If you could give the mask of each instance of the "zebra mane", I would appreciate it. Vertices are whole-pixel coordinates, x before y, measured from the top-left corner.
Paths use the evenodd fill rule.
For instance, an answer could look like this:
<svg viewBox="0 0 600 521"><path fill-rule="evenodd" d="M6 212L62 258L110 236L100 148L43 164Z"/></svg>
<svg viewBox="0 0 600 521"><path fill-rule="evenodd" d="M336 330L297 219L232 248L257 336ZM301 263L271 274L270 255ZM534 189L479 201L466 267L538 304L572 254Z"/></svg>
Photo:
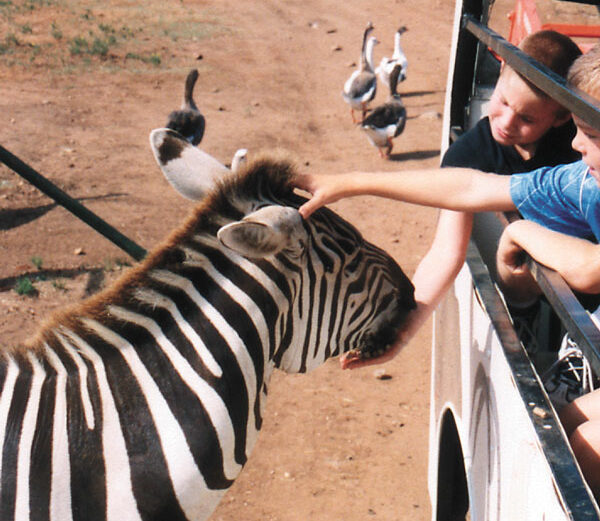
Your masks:
<svg viewBox="0 0 600 521"><path fill-rule="evenodd" d="M298 205L302 203L304 199L293 196L293 181L296 176L296 168L291 161L281 155L266 155L260 156L241 168L237 173L226 177L205 200L205 204L210 207L212 213L223 215L227 215L234 201L242 199L249 200L264 200L265 198L279 200L285 200L287 204L293 201ZM205 209L200 206L197 211L201 212ZM238 213L235 218L240 218Z"/></svg>
<svg viewBox="0 0 600 521"><path fill-rule="evenodd" d="M168 235L166 239L157 245L140 264L130 269L108 287L97 294L75 304L62 308L51 313L34 335L23 344L2 349L6 354L17 355L41 349L45 342L50 331L62 325L73 330L82 328L78 318L83 316L101 319L106 313L108 304L123 304L133 299L136 288L142 286L147 279L149 271L160 268L167 269L183 262L184 256L178 245L200 233L207 233L214 236L224 219L237 220L243 217L242 207L247 207L249 202L267 201L282 201L297 208L305 199L293 193L293 180L296 175L296 168L290 160L279 153L260 156L244 165L239 171L218 182L214 189L196 206L182 224Z"/></svg>

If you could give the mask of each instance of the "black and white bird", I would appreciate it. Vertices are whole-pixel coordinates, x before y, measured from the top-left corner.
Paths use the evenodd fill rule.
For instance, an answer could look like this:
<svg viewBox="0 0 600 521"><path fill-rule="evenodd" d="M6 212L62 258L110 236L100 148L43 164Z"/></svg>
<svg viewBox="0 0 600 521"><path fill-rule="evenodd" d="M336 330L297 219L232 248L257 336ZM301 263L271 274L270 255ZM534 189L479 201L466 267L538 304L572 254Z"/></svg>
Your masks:
<svg viewBox="0 0 600 521"><path fill-rule="evenodd" d="M184 137L189 142L194 145L198 145L201 141L205 130L205 118L200 112L193 98L193 90L198 77L198 70L192 69L186 78L183 102L180 109L171 112L168 117L165 127L176 131Z"/></svg>
<svg viewBox="0 0 600 521"><path fill-rule="evenodd" d="M385 158L389 158L393 147L393 138L399 136L403 131L406 123L407 113L400 96L397 92L397 83L403 67L398 63L393 69L389 77L390 96L387 102L375 108L363 121L360 128L365 132L369 140L378 150L381 156Z"/></svg>
<svg viewBox="0 0 600 521"><path fill-rule="evenodd" d="M383 84L389 85L389 77L396 64L398 64L402 67L400 73L398 80L398 83L402 82L406 79L408 62L407 58L401 47L401 36L408 30L404 25L396 31L394 39L394 49L392 57L383 57L375 72Z"/></svg>
<svg viewBox="0 0 600 521"><path fill-rule="evenodd" d="M343 89L343 98L351 106L351 114L353 122L356 123L356 119L354 113L355 110L362 112L362 120L366 116L368 105L374 98L376 94L377 82L377 78L374 71L373 58L373 50L378 41L374 36L368 36L375 27L369 22L364 32L359 66L352 74L345 83Z"/></svg>

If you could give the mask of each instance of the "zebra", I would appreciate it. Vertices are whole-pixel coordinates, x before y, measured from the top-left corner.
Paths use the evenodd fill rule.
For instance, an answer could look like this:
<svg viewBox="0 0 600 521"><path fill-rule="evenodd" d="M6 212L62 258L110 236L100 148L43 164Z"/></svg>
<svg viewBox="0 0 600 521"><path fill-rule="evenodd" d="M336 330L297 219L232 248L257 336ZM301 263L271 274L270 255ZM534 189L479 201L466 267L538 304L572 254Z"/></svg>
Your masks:
<svg viewBox="0 0 600 521"><path fill-rule="evenodd" d="M262 424L269 377L275 367L287 372L308 372L330 357L352 350L373 357L393 341L405 316L415 305L412 284L393 259L382 250L364 240L355 228L325 207L304 222L296 209L305 199L293 191L294 165L283 158L266 156L249 162L235 174L169 129L157 129L150 133L154 154L168 181L188 197L202 198L185 222L139 264L102 292L53 315L26 344L3 349L0 360L0 517L4 521L111 521L206 520L246 463Z"/></svg>

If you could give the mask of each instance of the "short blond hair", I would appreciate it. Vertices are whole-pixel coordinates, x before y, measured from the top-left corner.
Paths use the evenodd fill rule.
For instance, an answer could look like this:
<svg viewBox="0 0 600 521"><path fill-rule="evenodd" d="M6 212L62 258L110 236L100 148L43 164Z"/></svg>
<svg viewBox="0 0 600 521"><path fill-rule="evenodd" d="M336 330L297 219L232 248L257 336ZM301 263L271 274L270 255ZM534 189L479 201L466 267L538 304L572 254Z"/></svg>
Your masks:
<svg viewBox="0 0 600 521"><path fill-rule="evenodd" d="M575 87L600 100L600 44L596 44L595 46L576 60L568 71L567 80L569 86Z"/></svg>

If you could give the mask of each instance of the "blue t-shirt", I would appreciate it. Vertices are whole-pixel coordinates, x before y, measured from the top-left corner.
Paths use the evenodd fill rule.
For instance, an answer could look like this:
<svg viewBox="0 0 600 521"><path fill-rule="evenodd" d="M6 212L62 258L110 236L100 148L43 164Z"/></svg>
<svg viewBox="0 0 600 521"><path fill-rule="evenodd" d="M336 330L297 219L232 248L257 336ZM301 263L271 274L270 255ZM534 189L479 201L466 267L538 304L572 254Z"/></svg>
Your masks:
<svg viewBox="0 0 600 521"><path fill-rule="evenodd" d="M523 217L555 231L582 238L600 240L600 188L595 180L589 173L587 165L582 161L551 167L543 167L528 173L512 175L510 182L510 192L512 200Z"/></svg>

